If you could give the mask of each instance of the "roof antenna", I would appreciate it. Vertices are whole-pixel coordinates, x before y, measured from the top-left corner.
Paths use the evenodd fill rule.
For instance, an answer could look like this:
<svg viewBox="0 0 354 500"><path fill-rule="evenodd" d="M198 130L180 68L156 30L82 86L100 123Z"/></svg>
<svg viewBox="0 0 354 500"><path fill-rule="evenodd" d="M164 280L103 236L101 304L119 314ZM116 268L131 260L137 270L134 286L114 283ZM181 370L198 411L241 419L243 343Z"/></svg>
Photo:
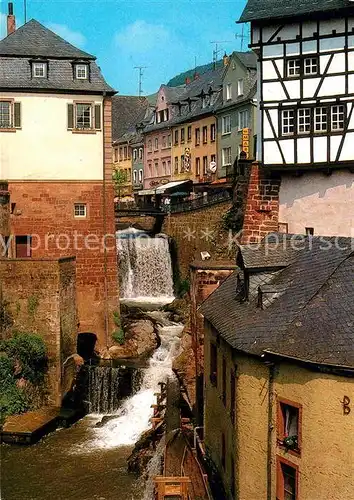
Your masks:
<svg viewBox="0 0 354 500"><path fill-rule="evenodd" d="M143 70L148 67L146 66L135 66L134 69L138 69L139 71L139 86L138 93L139 97L141 97L143 92L142 88L142 84Z"/></svg>

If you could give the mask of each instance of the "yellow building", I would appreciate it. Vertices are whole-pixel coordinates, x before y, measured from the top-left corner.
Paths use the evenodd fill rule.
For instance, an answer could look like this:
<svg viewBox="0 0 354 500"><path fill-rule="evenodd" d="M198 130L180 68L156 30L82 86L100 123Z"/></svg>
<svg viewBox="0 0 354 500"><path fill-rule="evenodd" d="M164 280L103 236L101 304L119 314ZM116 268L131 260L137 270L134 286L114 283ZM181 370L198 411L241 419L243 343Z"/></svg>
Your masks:
<svg viewBox="0 0 354 500"><path fill-rule="evenodd" d="M204 427L205 445L221 476L225 489L225 498L248 500L328 500L353 499L354 483L354 258L348 239L347 249L329 248L329 240L325 242L327 249L320 248L321 242L314 237L311 250L307 244L295 253L283 242L266 249L241 248L237 262L243 270L232 275L202 304L201 311L205 318L204 372L205 378L204 409Z"/></svg>
<svg viewBox="0 0 354 500"><path fill-rule="evenodd" d="M122 141L115 141L113 144L113 170L119 171L122 174L117 176L118 181L115 182L116 190L116 194L120 199L127 196L132 197L133 193L132 176L132 151L128 141Z"/></svg>
<svg viewBox="0 0 354 500"><path fill-rule="evenodd" d="M191 180L196 184L209 182L213 179L213 175L210 169L210 165L216 164L216 117L209 115L190 122L186 122L172 128L172 177L174 181L183 180Z"/></svg>

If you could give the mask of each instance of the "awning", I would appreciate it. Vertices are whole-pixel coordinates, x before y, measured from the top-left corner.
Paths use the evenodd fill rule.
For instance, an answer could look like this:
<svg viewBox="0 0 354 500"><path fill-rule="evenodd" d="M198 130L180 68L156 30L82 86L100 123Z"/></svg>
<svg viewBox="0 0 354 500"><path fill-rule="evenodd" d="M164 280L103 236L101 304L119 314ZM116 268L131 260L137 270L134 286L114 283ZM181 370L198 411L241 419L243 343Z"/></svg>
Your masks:
<svg viewBox="0 0 354 500"><path fill-rule="evenodd" d="M173 181L160 186L156 188L156 194L162 194L168 192L173 191L173 189L182 185L183 184L185 184L190 183L192 188L192 181L190 180L185 180L181 181Z"/></svg>

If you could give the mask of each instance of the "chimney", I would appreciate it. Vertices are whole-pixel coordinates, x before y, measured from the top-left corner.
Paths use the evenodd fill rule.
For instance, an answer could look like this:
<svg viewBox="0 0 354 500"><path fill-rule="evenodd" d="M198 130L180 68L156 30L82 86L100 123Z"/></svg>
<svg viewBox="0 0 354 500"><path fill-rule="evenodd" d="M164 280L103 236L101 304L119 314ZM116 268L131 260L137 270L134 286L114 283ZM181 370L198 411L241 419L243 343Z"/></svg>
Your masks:
<svg viewBox="0 0 354 500"><path fill-rule="evenodd" d="M13 4L11 1L8 5L7 27L7 36L16 31L16 22L15 17L13 13Z"/></svg>
<svg viewBox="0 0 354 500"><path fill-rule="evenodd" d="M226 51L223 57L223 66L227 66L229 62L229 56L227 56Z"/></svg>

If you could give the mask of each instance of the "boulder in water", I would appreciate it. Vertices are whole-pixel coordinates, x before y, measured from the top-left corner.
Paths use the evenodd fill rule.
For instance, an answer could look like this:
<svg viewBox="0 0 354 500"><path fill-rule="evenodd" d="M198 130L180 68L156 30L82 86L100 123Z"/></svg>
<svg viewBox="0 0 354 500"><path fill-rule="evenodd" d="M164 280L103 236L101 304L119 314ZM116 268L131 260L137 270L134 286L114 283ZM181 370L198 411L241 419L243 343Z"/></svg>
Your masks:
<svg viewBox="0 0 354 500"><path fill-rule="evenodd" d="M114 345L109 348L108 352L110 359L127 359L144 357L143 358L148 357L159 345L159 338L155 330L154 323L148 319L140 319L127 324L125 331L125 341L123 345Z"/></svg>

